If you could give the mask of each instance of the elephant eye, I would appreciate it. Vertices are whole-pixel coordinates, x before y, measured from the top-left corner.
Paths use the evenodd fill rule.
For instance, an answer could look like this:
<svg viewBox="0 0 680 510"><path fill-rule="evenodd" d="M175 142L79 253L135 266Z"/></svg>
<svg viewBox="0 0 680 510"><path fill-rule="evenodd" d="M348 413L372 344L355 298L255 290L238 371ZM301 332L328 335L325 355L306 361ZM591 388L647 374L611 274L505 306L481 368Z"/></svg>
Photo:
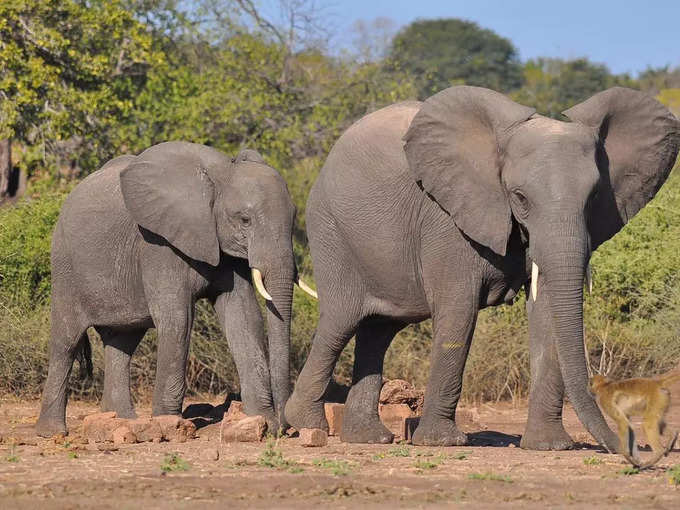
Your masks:
<svg viewBox="0 0 680 510"><path fill-rule="evenodd" d="M240 220L242 225L246 227L250 226L251 222L250 218L246 216L241 216Z"/></svg>

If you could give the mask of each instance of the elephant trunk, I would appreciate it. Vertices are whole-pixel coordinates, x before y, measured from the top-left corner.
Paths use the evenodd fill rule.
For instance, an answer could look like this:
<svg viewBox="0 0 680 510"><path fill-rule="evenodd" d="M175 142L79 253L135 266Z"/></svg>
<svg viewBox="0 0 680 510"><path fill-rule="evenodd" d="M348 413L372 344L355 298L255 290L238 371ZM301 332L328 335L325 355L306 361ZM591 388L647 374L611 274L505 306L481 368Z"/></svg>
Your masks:
<svg viewBox="0 0 680 510"><path fill-rule="evenodd" d="M283 410L290 393L290 336L293 290L295 272L293 270L266 278L267 289L271 294L272 300L266 302L267 314L269 359L271 384L274 407L281 428L285 430L286 426Z"/></svg>
<svg viewBox="0 0 680 510"><path fill-rule="evenodd" d="M537 296L537 299L548 299L551 317L553 334L566 393L580 420L596 440L611 452L618 451L618 439L608 426L596 402L588 390L588 375L586 363L583 329L583 284L590 253L586 228L582 221L571 222L561 219L561 228L552 228L553 233L541 239L548 239L545 245L532 247L533 258L539 267L539 278L545 278L543 288L547 290L546 296ZM565 233L565 224L569 227L569 223L573 223Z"/></svg>

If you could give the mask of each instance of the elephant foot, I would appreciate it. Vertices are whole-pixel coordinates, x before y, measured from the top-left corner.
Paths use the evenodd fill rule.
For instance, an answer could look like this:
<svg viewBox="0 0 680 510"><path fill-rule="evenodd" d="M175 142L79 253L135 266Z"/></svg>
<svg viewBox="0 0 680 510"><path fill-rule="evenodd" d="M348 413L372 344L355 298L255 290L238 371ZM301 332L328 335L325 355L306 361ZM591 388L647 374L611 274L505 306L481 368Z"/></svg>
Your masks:
<svg viewBox="0 0 680 510"><path fill-rule="evenodd" d="M58 435L67 435L68 431L65 422L59 419L53 418L46 418L40 417L35 426L36 434L41 437L49 438Z"/></svg>
<svg viewBox="0 0 680 510"><path fill-rule="evenodd" d="M286 403L284 413L285 420L291 426L299 431L303 428L316 428L328 432L329 428L325 415L323 402L306 401L298 396L294 392Z"/></svg>
<svg viewBox="0 0 680 510"><path fill-rule="evenodd" d="M118 418L131 419L135 419L138 417L134 408L135 407L122 406L118 407L109 405L103 403L101 407L101 411L104 412L115 411Z"/></svg>
<svg viewBox="0 0 680 510"><path fill-rule="evenodd" d="M573 448L574 442L566 432L561 422L556 423L554 422L550 423L542 422L532 426L528 424L520 442L520 447L524 449L547 451L545 450L567 450Z"/></svg>
<svg viewBox="0 0 680 510"><path fill-rule="evenodd" d="M340 440L348 443L385 444L393 443L394 435L383 425L378 416L361 417L351 412L351 409L349 413L345 411L340 436Z"/></svg>
<svg viewBox="0 0 680 510"><path fill-rule="evenodd" d="M425 446L462 446L468 443L466 434L459 430L454 421L450 419L439 419L433 420L421 419L419 424L414 433L411 444Z"/></svg>

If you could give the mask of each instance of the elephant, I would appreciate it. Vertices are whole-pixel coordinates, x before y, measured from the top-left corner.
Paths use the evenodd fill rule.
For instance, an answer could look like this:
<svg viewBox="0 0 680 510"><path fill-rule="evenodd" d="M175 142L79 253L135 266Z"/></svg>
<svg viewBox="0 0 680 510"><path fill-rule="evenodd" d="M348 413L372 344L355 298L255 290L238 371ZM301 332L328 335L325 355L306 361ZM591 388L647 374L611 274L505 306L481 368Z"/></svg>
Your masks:
<svg viewBox="0 0 680 510"><path fill-rule="evenodd" d="M306 223L319 300L320 318L309 354L285 409L286 420L295 428L327 428L321 400L339 354L354 334L356 339L353 380L345 408L341 439L348 442L387 443L394 439L378 418L378 401L385 353L395 334L408 324L433 318L433 347L423 412L411 441L417 445L464 445L468 438L455 424L455 412L461 392L463 372L479 309L512 302L521 288L531 282L531 295L527 300L529 323L530 378L528 418L520 446L529 449L568 449L574 444L561 422L565 394L585 427L603 447L616 452L618 443L588 389L583 330L583 286L592 251L622 228L659 190L675 162L680 142L680 123L663 105L641 92L618 87L603 91L564 112L569 121L549 119L497 92L484 88L457 86L439 92L423 102L401 102L374 112L354 123L335 143L308 197Z"/></svg>
<svg viewBox="0 0 680 510"><path fill-rule="evenodd" d="M293 285L298 280L291 239L295 212L284 179L253 150L244 150L234 159L208 146L176 141L154 145L137 156L126 155L115 158L79 183L65 200L52 239L51 335L49 345L49 365L36 432L43 437L66 432L67 381L76 355L83 355L87 361L90 346L87 334L88 327L94 327L104 343L105 368L102 409L130 419L136 416L130 392L130 358L148 328L155 327L158 335L157 369L152 405L152 415L181 414L186 385L185 372L196 300L207 297L213 304L235 360L246 414L263 414L272 429L280 426L283 407L290 393L290 327ZM268 346L261 313L252 284L267 301Z"/></svg>

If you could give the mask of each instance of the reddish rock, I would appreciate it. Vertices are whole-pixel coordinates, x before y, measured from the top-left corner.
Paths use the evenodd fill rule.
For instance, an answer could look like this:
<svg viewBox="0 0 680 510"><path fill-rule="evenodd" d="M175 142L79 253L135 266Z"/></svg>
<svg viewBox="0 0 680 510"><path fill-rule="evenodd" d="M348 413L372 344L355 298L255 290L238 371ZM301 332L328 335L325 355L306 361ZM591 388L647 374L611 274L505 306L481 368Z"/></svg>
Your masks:
<svg viewBox="0 0 680 510"><path fill-rule="evenodd" d="M83 421L83 435L88 441L99 442L112 441L112 431L125 424L126 420L118 418L115 412L106 412L104 413L98 413L85 417Z"/></svg>
<svg viewBox="0 0 680 510"><path fill-rule="evenodd" d="M382 423L395 435L395 439L404 438L406 437L405 419L415 416L410 407L406 404L387 404L385 405L379 405L379 413Z"/></svg>
<svg viewBox="0 0 680 510"><path fill-rule="evenodd" d="M135 435L138 442L160 442L163 438L163 433L159 423L149 418L140 418L136 419L128 420L126 425Z"/></svg>
<svg viewBox="0 0 680 510"><path fill-rule="evenodd" d="M120 426L113 430L112 435L112 439L114 444L133 444L137 442L136 436L126 425Z"/></svg>
<svg viewBox="0 0 680 510"><path fill-rule="evenodd" d="M299 431L300 442L302 446L309 447L319 447L326 446L328 439L328 434L324 430L318 429L310 429L304 428Z"/></svg>
<svg viewBox="0 0 680 510"><path fill-rule="evenodd" d="M344 404L334 403L325 403L324 406L325 416L329 426L328 436L339 436L342 428L344 409Z"/></svg>
<svg viewBox="0 0 680 510"><path fill-rule="evenodd" d="M424 392L416 389L407 381L399 379L385 381L381 389L379 400L380 404L407 404L414 411L418 412L422 410L424 399Z"/></svg>
<svg viewBox="0 0 680 510"><path fill-rule="evenodd" d="M265 417L259 416L248 416L239 420L223 420L220 433L222 442L255 442L263 440L267 427Z"/></svg>
<svg viewBox="0 0 680 510"><path fill-rule="evenodd" d="M223 417L223 423L228 422L239 421L246 418L247 416L243 410L243 405L241 401L231 401L230 405L227 411Z"/></svg>
<svg viewBox="0 0 680 510"><path fill-rule="evenodd" d="M160 425L163 439L174 442L184 442L195 437L196 427L193 422L182 418L176 415L163 415L154 417L151 419Z"/></svg>

